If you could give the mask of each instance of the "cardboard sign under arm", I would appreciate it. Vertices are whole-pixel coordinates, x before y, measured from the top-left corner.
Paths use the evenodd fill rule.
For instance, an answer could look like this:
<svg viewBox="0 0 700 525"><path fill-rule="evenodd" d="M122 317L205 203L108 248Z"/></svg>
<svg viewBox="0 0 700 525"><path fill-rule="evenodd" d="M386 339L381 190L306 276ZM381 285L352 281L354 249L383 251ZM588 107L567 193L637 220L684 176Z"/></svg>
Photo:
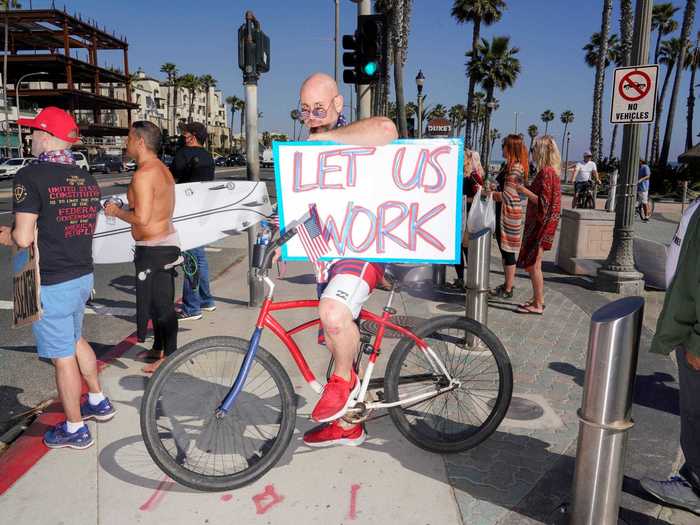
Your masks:
<svg viewBox="0 0 700 525"><path fill-rule="evenodd" d="M423 140L400 140L381 147L352 146L326 142L277 142L273 144L279 216L282 227L304 215L312 203L317 205L324 237L328 240L332 251L323 259L356 258L370 261L454 264L459 262L461 238L463 141L459 138ZM282 254L286 260L307 260L300 241L294 238L284 246Z"/></svg>
<svg viewBox="0 0 700 525"><path fill-rule="evenodd" d="M27 325L41 319L42 313L40 294L39 255L36 242L27 248L21 248L13 247L12 252L13 278L13 327L19 327Z"/></svg>

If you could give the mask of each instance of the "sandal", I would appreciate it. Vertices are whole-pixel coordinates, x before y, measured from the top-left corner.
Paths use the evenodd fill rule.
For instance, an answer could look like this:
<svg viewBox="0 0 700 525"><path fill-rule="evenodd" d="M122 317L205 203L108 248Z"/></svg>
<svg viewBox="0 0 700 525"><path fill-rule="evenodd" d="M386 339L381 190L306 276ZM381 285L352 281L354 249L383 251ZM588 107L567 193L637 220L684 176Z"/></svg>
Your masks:
<svg viewBox="0 0 700 525"><path fill-rule="evenodd" d="M524 314L539 315L543 315L544 311L544 307L541 311L536 310L533 305L522 306L521 304L516 310L517 313Z"/></svg>
<svg viewBox="0 0 700 525"><path fill-rule="evenodd" d="M532 299L524 303L518 305L518 308L525 309L534 305L534 299ZM546 306L544 303L542 306L543 311L546 307Z"/></svg>
<svg viewBox="0 0 700 525"><path fill-rule="evenodd" d="M493 298L499 298L508 299L512 298L514 293L515 287L513 286L510 291L506 291L504 285L501 285L493 290L489 290L489 296Z"/></svg>

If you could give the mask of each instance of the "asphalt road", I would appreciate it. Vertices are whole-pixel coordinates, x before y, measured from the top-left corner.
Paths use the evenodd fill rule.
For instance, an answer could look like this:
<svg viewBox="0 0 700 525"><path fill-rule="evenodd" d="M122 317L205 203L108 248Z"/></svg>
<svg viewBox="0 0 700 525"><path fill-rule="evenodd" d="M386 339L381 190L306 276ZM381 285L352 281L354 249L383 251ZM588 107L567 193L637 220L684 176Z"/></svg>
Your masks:
<svg viewBox="0 0 700 525"><path fill-rule="evenodd" d="M4 271L0 281L0 434L15 421L18 415L55 396L53 369L50 363L38 359L30 328L12 329L11 324L12 287L10 270L10 249L0 246L0 267ZM88 313L85 318L84 333L99 356L110 349L135 330L134 318L135 304L132 264L97 265L95 273L95 300L93 306L94 313ZM212 246L208 252L211 276L219 275L244 254L226 246L224 241L217 246ZM131 173L96 176L105 196L125 192ZM11 222L11 181L0 181L0 224L6 225ZM246 179L245 167L217 168L217 179ZM274 197L274 180L273 169L263 169L260 177L267 182L269 194ZM181 290L181 277L175 290Z"/></svg>

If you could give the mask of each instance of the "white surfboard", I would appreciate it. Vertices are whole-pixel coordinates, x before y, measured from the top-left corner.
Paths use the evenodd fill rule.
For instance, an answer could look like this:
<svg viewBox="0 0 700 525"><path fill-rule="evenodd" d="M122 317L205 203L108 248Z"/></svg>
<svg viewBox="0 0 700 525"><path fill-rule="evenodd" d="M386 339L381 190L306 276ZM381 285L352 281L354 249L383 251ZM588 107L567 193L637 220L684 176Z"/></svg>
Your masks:
<svg viewBox="0 0 700 525"><path fill-rule="evenodd" d="M211 181L176 185L176 201L173 219L173 223L179 235L182 249L186 250L209 244L235 232L244 230L269 216L272 211L265 183L246 181ZM133 261L134 244L130 225L114 217L106 217L101 210L98 215L96 229L93 238L93 259L96 264L122 263ZM110 196L119 199L126 204L127 200L125 194Z"/></svg>

